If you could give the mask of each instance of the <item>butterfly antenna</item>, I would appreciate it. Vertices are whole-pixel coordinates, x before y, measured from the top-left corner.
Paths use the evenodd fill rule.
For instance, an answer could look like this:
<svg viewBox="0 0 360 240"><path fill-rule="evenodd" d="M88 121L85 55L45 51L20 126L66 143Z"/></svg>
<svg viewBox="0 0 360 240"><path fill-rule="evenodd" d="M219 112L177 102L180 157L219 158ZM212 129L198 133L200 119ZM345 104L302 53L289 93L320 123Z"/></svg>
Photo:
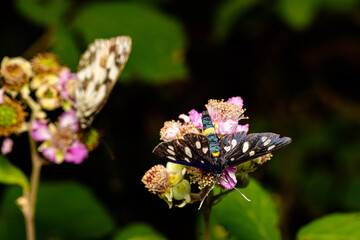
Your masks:
<svg viewBox="0 0 360 240"><path fill-rule="evenodd" d="M203 199L202 200L199 206L198 210L200 210L204 201L207 197L210 192L212 191L215 186L216 181L214 181L214 182L210 188L207 192Z"/></svg>
<svg viewBox="0 0 360 240"><path fill-rule="evenodd" d="M230 188L234 189L240 193L246 200L250 202L251 200L246 197L242 192L230 183L230 180L229 182L226 176L225 178L222 178L232 187Z"/></svg>

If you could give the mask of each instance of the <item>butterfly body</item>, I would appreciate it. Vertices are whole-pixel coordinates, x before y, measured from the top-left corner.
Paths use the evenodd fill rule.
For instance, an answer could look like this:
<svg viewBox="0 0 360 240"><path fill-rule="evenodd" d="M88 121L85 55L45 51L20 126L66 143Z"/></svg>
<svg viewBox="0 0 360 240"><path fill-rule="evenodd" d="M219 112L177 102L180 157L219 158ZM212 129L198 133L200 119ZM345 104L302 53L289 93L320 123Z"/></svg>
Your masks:
<svg viewBox="0 0 360 240"><path fill-rule="evenodd" d="M202 117L204 135L192 133L185 134L182 139L177 139L167 142L160 143L154 148L153 153L160 158L175 163L194 167L211 172L217 180L221 176L225 168L232 167L258 157L265 155L281 148L287 145L291 142L291 138L285 137L280 138L278 134L266 132L267 133L256 133L248 134L245 132L237 132L233 134L225 135L218 139L209 115L205 110Z"/></svg>
<svg viewBox="0 0 360 240"><path fill-rule="evenodd" d="M119 36L119 37L108 39L97 39L91 44L82 56L79 63L77 76L78 80L75 84L75 94L76 114L83 129L90 125L94 117L102 108L106 102L128 58L131 50L131 38L127 36Z"/></svg>

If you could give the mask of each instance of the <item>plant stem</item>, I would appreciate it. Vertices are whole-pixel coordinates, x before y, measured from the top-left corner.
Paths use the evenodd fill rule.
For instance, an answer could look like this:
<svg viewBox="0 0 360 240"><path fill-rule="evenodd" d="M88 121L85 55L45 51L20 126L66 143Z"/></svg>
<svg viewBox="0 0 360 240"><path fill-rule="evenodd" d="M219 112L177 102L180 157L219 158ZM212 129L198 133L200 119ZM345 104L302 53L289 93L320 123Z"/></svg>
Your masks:
<svg viewBox="0 0 360 240"><path fill-rule="evenodd" d="M205 240L211 240L210 221L211 213L213 202L213 192L211 191L208 196L206 200L205 198L204 204L202 210L203 208L204 226L204 230L203 234L202 234Z"/></svg>
<svg viewBox="0 0 360 240"><path fill-rule="evenodd" d="M32 169L30 179L30 191L28 195L27 194L29 206L28 207L28 211L24 211L25 219L26 222L27 240L35 240L35 214L37 195L39 182L40 180L41 169L43 164L43 160L42 159L39 155L36 148L36 144L34 140L32 138L29 132L29 139L31 155L32 165Z"/></svg>

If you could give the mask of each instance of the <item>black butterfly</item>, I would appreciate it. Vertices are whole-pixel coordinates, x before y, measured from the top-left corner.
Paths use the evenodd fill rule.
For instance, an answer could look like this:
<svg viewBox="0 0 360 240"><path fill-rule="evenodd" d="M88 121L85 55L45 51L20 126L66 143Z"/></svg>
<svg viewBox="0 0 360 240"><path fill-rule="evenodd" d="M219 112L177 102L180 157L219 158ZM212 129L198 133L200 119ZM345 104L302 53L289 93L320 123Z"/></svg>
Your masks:
<svg viewBox="0 0 360 240"><path fill-rule="evenodd" d="M158 157L165 160L179 164L195 167L207 171L211 171L215 177L220 177L224 169L228 167L232 167L258 157L268 154L281 148L291 143L291 138L287 137L280 138L278 134L268 132L264 133L256 133L246 134L246 132L238 132L229 135L225 135L219 139L218 144L220 149L220 153L218 157L214 157L209 149L210 141L205 135L192 133L185 134L182 139L177 139L167 142L163 142L159 144L154 148L153 153ZM202 115L207 114L206 110Z"/></svg>
<svg viewBox="0 0 360 240"><path fill-rule="evenodd" d="M229 135L225 135L218 140L210 117L207 111L204 111L202 117L204 135L192 133L185 134L182 139L177 139L167 142L163 142L159 144L154 148L153 153L160 158L175 163L195 167L212 173L215 178L215 181L206 194L200 204L199 209L200 209L206 197L221 177L225 168L232 167L258 157L268 154L281 148L291 143L291 138L287 137L280 138L278 134L268 132L266 133L258 133L246 134L246 132L238 132ZM234 186L232 188L238 191L246 200L251 201ZM229 180L229 185L231 185Z"/></svg>

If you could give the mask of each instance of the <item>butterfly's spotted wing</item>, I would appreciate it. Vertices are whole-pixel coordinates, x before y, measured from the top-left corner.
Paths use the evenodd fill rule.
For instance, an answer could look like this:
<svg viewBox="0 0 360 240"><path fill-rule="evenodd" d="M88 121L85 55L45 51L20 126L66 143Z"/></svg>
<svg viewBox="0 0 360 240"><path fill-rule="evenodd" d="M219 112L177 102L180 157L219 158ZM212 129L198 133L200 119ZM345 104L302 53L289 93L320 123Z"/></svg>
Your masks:
<svg viewBox="0 0 360 240"><path fill-rule="evenodd" d="M131 49L131 38L127 36L119 36L119 37L108 39L98 39L88 47L87 51L83 54L79 63L77 77L78 75L78 80L75 85L75 94L76 114L81 124L81 128L85 128L92 122L93 118L101 109L106 102L107 99L129 56Z"/></svg>
<svg viewBox="0 0 360 240"><path fill-rule="evenodd" d="M291 138L285 137L280 138L278 134L270 133L254 133L246 135L246 132L238 132L233 134L223 136L220 140L219 143L221 150L221 155L226 161L228 167L232 167L255 158L262 156L277 150L291 143Z"/></svg>
<svg viewBox="0 0 360 240"><path fill-rule="evenodd" d="M184 135L184 139L176 139L172 141L167 142L163 142L159 144L154 148L153 153L158 157L165 160L179 164L196 167L205 170L210 170L212 167L212 159L210 155L209 146L209 141L204 135L200 134L189 133L189 134Z"/></svg>

